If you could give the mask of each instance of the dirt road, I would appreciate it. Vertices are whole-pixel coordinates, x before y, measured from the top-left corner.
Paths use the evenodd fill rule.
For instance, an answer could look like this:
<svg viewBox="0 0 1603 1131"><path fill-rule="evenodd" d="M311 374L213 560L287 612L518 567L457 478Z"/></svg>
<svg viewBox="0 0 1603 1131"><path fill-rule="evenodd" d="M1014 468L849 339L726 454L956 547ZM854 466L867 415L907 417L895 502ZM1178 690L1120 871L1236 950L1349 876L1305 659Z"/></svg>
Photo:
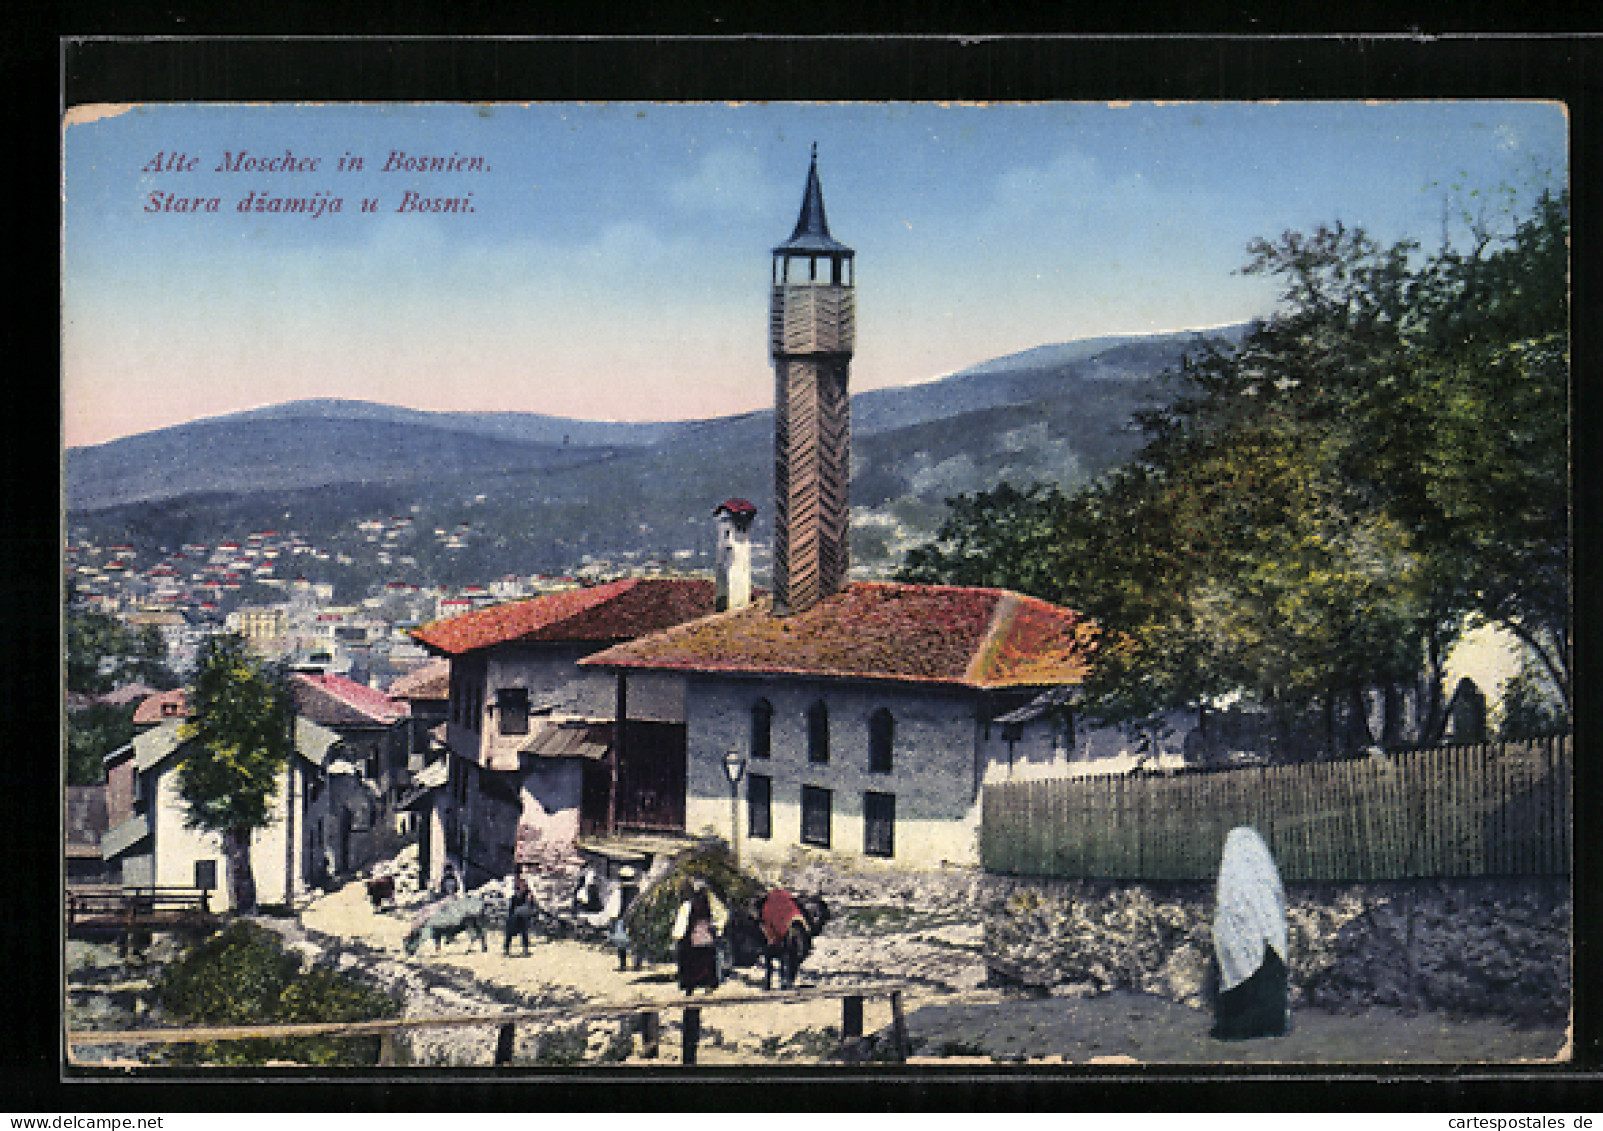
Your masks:
<svg viewBox="0 0 1603 1131"><path fill-rule="evenodd" d="M907 985L903 1000L916 1063L957 1061L1104 1064L1308 1063L1341 1064L1519 1063L1565 1056L1566 1034L1555 1028L1518 1029L1491 1018L1458 1019L1427 1013L1410 1016L1379 1007L1348 1016L1309 1010L1296 1014L1290 1034L1274 1039L1226 1043L1209 1038L1210 1014L1155 996L1130 993L1039 998L985 988L981 928L959 918L886 916L871 908L847 909L830 924L803 970L799 988L831 992L890 979ZM663 1007L664 1035L658 1060L642 1062L636 1044L627 1057L615 1025L567 1026L569 1062L673 1063L679 1059L682 995L667 964L619 972L611 950L570 941L537 941L529 955L502 955L500 930L491 930L488 951L467 950L463 939L407 960L402 949L409 919L405 912L374 912L358 883L315 901L300 917L306 931L338 938L416 970L476 988L505 1004L586 1006L631 1005ZM743 969L710 996L698 992L692 1002L703 1007L701 1065L815 1063L835 1056L843 1018L839 994L791 1004L718 1004L760 992L759 973ZM892 1008L887 998L872 998L864 1004L864 1031L888 1039ZM515 1062L551 1061L554 1046L537 1034L521 1034Z"/></svg>

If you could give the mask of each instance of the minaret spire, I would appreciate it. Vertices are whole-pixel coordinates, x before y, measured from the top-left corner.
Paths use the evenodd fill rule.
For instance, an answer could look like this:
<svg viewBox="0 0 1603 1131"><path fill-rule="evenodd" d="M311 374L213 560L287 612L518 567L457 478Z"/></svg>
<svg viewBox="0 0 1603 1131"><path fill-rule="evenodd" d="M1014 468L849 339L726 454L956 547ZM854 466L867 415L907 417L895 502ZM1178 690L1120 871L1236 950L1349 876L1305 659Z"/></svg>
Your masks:
<svg viewBox="0 0 1603 1131"><path fill-rule="evenodd" d="M817 165L817 148L814 142L811 161L805 184L802 201L797 221L791 237L774 252L838 254L850 258L853 251L834 239L829 231Z"/></svg>
<svg viewBox="0 0 1603 1131"><path fill-rule="evenodd" d="M828 228L814 142L798 220L790 238L774 249L770 320L771 354L775 371L775 473L774 610L781 615L803 611L844 586L848 568L850 450L849 367L855 340L854 251L832 237Z"/></svg>

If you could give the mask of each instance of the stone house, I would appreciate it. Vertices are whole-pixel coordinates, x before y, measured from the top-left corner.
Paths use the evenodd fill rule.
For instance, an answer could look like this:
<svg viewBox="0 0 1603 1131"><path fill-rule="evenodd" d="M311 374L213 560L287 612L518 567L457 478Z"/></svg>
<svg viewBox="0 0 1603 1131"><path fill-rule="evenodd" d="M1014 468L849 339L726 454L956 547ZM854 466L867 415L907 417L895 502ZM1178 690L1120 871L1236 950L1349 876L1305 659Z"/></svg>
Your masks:
<svg viewBox="0 0 1603 1131"><path fill-rule="evenodd" d="M775 616L770 598L606 650L581 661L580 667L612 672L624 689L640 678L683 677L686 742L685 829L737 839L744 858L775 864L805 856L919 867L977 863L980 786L997 776L1063 772L1065 725L1072 725L1066 690L1053 707L1019 714L1050 690L1069 688L1084 676L1092 627L1072 611L1000 589L858 582L822 598L804 611ZM730 769L739 771L739 787L730 786Z"/></svg>
<svg viewBox="0 0 1603 1131"><path fill-rule="evenodd" d="M633 578L488 607L420 627L411 635L432 653L450 660L446 771L431 773L428 795L413 795L406 804L429 816L420 846L426 884L435 885L449 860L473 886L548 854L571 854L581 834L603 835L622 829L683 830L684 718L682 678L641 678L625 692L607 672L582 669L578 661L603 649L713 612L714 585L707 579ZM620 742L614 719L630 719Z"/></svg>
<svg viewBox="0 0 1603 1131"><path fill-rule="evenodd" d="M213 891L213 910L230 908L224 848L218 834L186 827L186 808L179 791L177 772L185 748L181 720L168 720L138 734L133 741L106 756L106 804L108 828L99 845L111 880L126 886L204 887ZM340 870L342 846L339 842L343 811L374 800L353 772L341 772L341 736L302 717L296 717L294 755L279 775L273 819L253 836L251 857L259 904L292 903L312 885Z"/></svg>
<svg viewBox="0 0 1603 1131"><path fill-rule="evenodd" d="M376 859L392 856L409 838L412 819L400 817L400 803L411 783L412 735L408 702L344 677L320 672L297 672L291 675L291 689L299 715L341 736L343 761L362 782L364 790L373 796L342 807L338 873L363 868Z"/></svg>

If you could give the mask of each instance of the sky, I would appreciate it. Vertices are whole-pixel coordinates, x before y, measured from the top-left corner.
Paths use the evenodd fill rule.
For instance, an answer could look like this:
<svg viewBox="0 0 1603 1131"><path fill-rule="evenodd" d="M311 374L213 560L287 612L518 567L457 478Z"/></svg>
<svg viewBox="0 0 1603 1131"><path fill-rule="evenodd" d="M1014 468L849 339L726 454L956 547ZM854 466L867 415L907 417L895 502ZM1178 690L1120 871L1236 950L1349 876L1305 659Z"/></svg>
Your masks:
<svg viewBox="0 0 1603 1131"><path fill-rule="evenodd" d="M814 143L832 235L855 250L858 327L852 391L928 381L995 357L1077 337L1206 328L1271 313L1278 297L1274 281L1240 274L1249 240L1341 221L1383 240L1462 238L1466 211L1498 219L1509 187L1524 201L1567 177L1567 118L1555 103L1423 101L1410 103L954 104L171 104L75 108L64 126L62 172L62 421L65 446L89 445L198 419L301 398L351 398L427 410L526 411L595 420L689 420L765 408L773 396L766 327L771 250L793 230ZM405 209L406 194L457 203L454 211ZM389 168L393 158L445 158L445 169Z"/></svg>

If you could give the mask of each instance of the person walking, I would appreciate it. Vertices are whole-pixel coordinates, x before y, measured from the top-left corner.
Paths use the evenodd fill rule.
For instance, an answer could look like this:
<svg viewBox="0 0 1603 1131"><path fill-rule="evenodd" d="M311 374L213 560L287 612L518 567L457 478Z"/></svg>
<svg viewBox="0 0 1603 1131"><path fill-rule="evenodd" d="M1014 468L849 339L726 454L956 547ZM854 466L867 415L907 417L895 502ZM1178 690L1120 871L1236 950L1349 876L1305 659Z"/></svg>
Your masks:
<svg viewBox="0 0 1603 1131"><path fill-rule="evenodd" d="M684 888L684 899L680 906L672 932L675 941L679 987L688 995L700 986L710 991L718 987L717 950L718 928L716 922L713 898L704 881L696 879L687 881Z"/></svg>
<svg viewBox="0 0 1603 1131"><path fill-rule="evenodd" d="M533 894L525 877L520 873L509 878L511 889L504 929L503 956L509 956L514 934L520 935L522 942L522 953L526 956L530 951L529 925L533 910Z"/></svg>
<svg viewBox="0 0 1603 1131"><path fill-rule="evenodd" d="M1272 855L1258 833L1249 826L1240 826L1228 832L1218 875L1212 936L1219 969L1219 990L1215 1004L1215 1023L1210 1035L1219 1040L1235 1040L1284 1035L1289 1028L1288 981L1289 936L1284 892Z"/></svg>

